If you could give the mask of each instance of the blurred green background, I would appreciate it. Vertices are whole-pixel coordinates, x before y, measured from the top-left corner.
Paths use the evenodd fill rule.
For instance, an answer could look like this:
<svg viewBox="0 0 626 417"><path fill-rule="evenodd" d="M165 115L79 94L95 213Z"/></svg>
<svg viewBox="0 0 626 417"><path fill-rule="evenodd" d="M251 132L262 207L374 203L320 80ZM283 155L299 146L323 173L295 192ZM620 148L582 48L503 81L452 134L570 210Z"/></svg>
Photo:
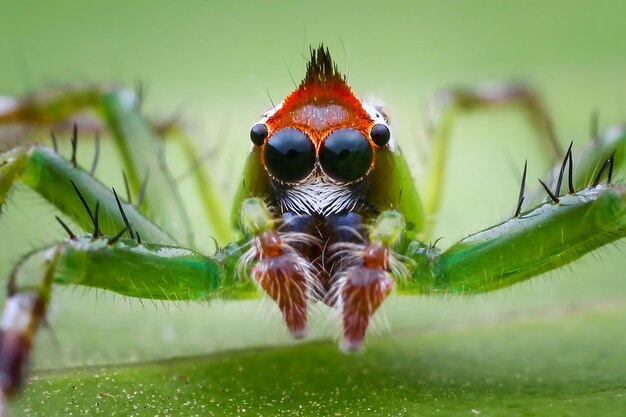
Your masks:
<svg viewBox="0 0 626 417"><path fill-rule="evenodd" d="M626 377L626 260L623 243L599 251L568 268L503 291L473 298L393 298L385 308L391 331L380 325L363 355L345 356L334 349L335 321L322 307L315 317L311 336L322 340L312 344L291 342L270 303L257 301L169 306L132 302L117 296L69 288L56 291L50 317L59 344L45 331L39 335L33 366L35 377L16 406L18 414L103 414L300 415L543 415L625 415ZM456 2L208 2L43 1L37 2L2 2L0 14L0 95L22 95L55 83L118 81L133 86L140 80L146 87L146 111L161 118L180 113L195 137L200 152L214 155L204 168L211 172L224 194L223 203L228 207L249 145L248 131L261 112L290 92L303 73L310 45L327 44L357 94L382 100L391 111L393 128L419 180L424 147L421 141L427 98L445 87L491 81L524 80L542 92L563 144L575 139L575 150L588 138L590 113L598 109L602 127L626 121L626 8L622 2ZM547 167L530 129L521 116L510 110L464 117L456 127L438 233L443 247L472 232L503 220L513 212L524 158L529 160L530 178L540 177ZM28 250L64 237L53 218L54 209L28 190L18 189L0 224L0 276L6 276L17 259ZM104 164L98 170L102 181L121 187L120 168L111 148L105 147ZM199 213L190 183L180 183L194 218ZM89 165L92 147L84 145L80 160ZM208 230L198 239L207 251L212 247ZM172 170L179 174L187 169L174 155Z"/></svg>

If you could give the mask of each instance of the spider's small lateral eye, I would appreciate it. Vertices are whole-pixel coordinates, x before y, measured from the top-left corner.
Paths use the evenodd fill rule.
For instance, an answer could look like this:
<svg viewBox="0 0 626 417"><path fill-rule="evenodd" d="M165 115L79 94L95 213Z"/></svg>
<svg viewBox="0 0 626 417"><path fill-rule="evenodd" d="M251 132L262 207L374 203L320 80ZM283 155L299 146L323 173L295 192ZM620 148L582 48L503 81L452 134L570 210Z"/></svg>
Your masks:
<svg viewBox="0 0 626 417"><path fill-rule="evenodd" d="M333 131L326 138L320 151L320 161L322 168L327 175L336 180L350 182L358 179L365 175L369 169L373 158L373 149L366 137L360 132L354 129L348 128L341 128Z"/></svg>
<svg viewBox="0 0 626 417"><path fill-rule="evenodd" d="M252 128L250 132L250 138L254 145L258 146L262 146L264 142L268 135L268 130L266 124L255 124Z"/></svg>
<svg viewBox="0 0 626 417"><path fill-rule="evenodd" d="M389 128L383 124L377 124L372 127L370 134L371 139L376 145L380 147L385 146L389 142L391 135Z"/></svg>
<svg viewBox="0 0 626 417"><path fill-rule="evenodd" d="M314 144L304 132L294 128L284 128L271 135L264 148L264 158L265 164L271 175L282 181L289 182L295 182L306 178L314 168L316 160L315 149Z"/></svg>

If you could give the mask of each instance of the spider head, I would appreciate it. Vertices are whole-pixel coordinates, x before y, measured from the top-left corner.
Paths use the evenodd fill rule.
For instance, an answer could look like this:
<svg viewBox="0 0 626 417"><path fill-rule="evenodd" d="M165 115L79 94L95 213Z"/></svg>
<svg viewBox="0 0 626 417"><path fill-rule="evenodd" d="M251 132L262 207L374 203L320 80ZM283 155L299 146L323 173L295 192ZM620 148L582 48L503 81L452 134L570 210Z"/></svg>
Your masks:
<svg viewBox="0 0 626 417"><path fill-rule="evenodd" d="M298 87L279 105L267 112L264 116L251 130L251 138L254 146L260 148L261 162L272 181L283 190L288 190L281 204L291 210L298 212L329 214L352 207L357 197L351 192L357 184L362 183L374 169L377 150L390 147L391 135L385 114L381 111L364 103L356 97L333 62L327 49L321 46L312 50L305 77ZM331 204L322 197L330 190L335 199L344 192L343 204ZM309 196L320 197L316 202L298 195L299 190Z"/></svg>

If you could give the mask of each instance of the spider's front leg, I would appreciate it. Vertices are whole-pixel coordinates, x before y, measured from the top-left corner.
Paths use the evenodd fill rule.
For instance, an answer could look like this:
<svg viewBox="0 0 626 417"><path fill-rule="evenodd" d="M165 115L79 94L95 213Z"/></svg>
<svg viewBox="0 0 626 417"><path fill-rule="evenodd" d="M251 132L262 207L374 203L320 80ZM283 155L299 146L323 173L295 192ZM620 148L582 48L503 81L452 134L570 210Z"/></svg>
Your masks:
<svg viewBox="0 0 626 417"><path fill-rule="evenodd" d="M138 210L136 206L123 201L105 185L86 171L60 155L51 149L35 145L16 147L0 155L0 213L1 213L15 184L22 183L38 193L61 211L72 218L74 222L84 230L90 230L93 226L95 205L99 206L101 215L98 223L101 233L116 234L127 222L132 225L128 233L133 237L137 233L145 240L153 243L172 244L177 243L174 239Z"/></svg>
<svg viewBox="0 0 626 417"><path fill-rule="evenodd" d="M92 236L73 236L65 241L31 253L22 259L12 272L8 286L8 295L1 324L2 336L0 340L0 394L4 396L0 401L0 415L6 415L6 401L19 390L36 331L45 318L53 285L73 285L110 290L129 297L174 301L181 300L206 300L216 298L246 298L256 294L256 290L249 282L237 279L235 273L237 262L241 254L239 246L233 243L211 256L206 256L180 247L145 243L119 238L126 229L114 237Z"/></svg>
<svg viewBox="0 0 626 417"><path fill-rule="evenodd" d="M606 184L594 186L566 195L552 194L552 200L500 224L469 236L442 252L429 248L409 245L406 254L414 260L418 266L404 291L411 293L482 293L509 286L565 265L600 247L626 237L626 186Z"/></svg>
<svg viewBox="0 0 626 417"><path fill-rule="evenodd" d="M428 163L428 170L424 187L424 194L426 222L423 236L427 239L431 238L438 209L441 201L444 179L447 153L453 133L453 128L459 116L476 110L512 107L523 113L535 129L541 144L545 147L547 156L554 165L543 180L548 183L563 175L560 171L563 165L560 161L564 154L557 139L551 119L539 95L524 84L503 84L487 85L476 88L459 88L443 91L431 101L428 116L428 135L433 144ZM576 168L573 173L571 182L577 190L590 184L599 172L603 162L608 160L612 154L615 171L626 165L626 126L612 126L600 134L594 124L591 140L580 154L582 156L576 161ZM534 192L527 195L524 202L528 205L536 205L544 198L543 190L538 188L538 192ZM570 167L573 171L573 162Z"/></svg>
<svg viewBox="0 0 626 417"><path fill-rule="evenodd" d="M447 292L460 293L479 293L493 290L511 285L565 265L596 249L626 236L626 187L612 184L616 178L622 178L626 164L626 126L613 126L600 133L594 133L594 138L585 148L575 167L571 144L562 161L550 171L538 191L525 195L525 172L516 212L513 218L500 224L469 236L452 246L442 253L431 247L426 248L416 242L408 246L406 252L418 265L403 291L411 293ZM534 206L544 199L547 192L549 201L524 212L523 204ZM556 184L552 190L546 184L551 182ZM561 190L567 190L563 196Z"/></svg>

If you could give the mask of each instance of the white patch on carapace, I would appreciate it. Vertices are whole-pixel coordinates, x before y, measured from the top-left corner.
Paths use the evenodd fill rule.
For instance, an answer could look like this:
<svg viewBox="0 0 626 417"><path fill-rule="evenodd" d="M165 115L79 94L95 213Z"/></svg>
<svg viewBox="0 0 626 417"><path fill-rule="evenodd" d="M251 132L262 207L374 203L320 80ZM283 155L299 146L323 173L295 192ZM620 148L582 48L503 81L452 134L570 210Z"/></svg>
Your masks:
<svg viewBox="0 0 626 417"><path fill-rule="evenodd" d="M372 120L376 124L382 124L388 127L391 133L390 139L386 146L388 148L392 151L396 152L397 150L393 135L393 131L382 113L373 106L361 100L359 100L363 108L368 114Z"/></svg>
<svg viewBox="0 0 626 417"><path fill-rule="evenodd" d="M285 101L281 101L277 106L274 106L268 110L263 113L263 117L257 121L257 122L252 125L253 126L257 124L266 124L269 118L273 116L277 111L281 109ZM251 146L251 150L252 149L256 146L252 142Z"/></svg>

